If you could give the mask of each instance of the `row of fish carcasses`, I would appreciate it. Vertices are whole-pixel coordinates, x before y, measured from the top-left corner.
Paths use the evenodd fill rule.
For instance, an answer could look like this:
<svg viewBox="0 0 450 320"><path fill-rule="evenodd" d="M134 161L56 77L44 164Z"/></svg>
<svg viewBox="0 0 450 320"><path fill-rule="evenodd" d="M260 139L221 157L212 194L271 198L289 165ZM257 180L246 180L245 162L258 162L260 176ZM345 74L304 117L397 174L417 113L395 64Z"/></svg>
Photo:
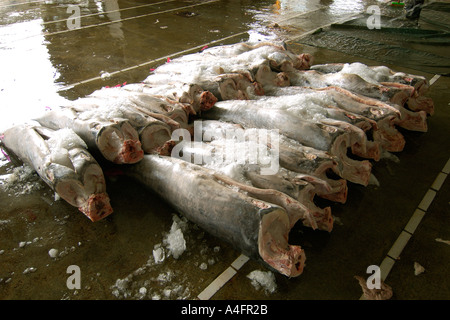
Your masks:
<svg viewBox="0 0 450 320"><path fill-rule="evenodd" d="M7 129L2 138L2 144L10 151L35 168L39 175L66 201L77 207L94 222L112 213L101 168L89 151L93 151L115 164L126 164L124 171L153 190L189 219L210 233L230 243L238 250L287 276L297 276L302 273L305 261L305 250L288 242L289 231L298 222L314 229L332 231L333 219L330 207L322 208L313 203L314 196L345 204L347 196L347 181L367 186L371 177L372 165L386 152L401 152L406 141L397 128L427 132L427 115L433 114L433 101L425 96L429 85L424 77L397 72L383 66L370 67L361 63L313 65L311 55L293 53L280 43L241 43L211 48L175 59L159 67L141 83L98 90L57 110L45 112L37 121L40 125L26 124ZM251 151L258 154L257 161L250 161ZM241 152L239 158L229 156ZM349 151L357 157L349 157Z"/></svg>

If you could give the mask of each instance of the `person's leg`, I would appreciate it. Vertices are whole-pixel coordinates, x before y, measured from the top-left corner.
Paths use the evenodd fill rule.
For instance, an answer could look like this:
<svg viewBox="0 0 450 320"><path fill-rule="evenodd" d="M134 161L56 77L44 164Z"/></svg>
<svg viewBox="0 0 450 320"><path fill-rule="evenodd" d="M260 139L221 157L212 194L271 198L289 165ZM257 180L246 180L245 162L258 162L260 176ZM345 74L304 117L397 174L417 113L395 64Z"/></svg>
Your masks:
<svg viewBox="0 0 450 320"><path fill-rule="evenodd" d="M423 4L424 4L424 0L408 0L405 2L405 6L406 18L416 20L414 19L419 19Z"/></svg>

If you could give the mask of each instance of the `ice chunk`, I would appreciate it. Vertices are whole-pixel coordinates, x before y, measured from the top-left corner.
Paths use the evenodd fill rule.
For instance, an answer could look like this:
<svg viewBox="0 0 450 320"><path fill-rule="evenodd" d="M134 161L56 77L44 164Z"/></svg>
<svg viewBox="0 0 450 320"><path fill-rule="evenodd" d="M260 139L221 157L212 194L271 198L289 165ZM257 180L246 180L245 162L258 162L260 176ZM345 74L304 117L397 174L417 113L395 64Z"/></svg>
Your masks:
<svg viewBox="0 0 450 320"><path fill-rule="evenodd" d="M174 217L174 219L173 224L172 224L170 232L167 234L163 241L166 244L170 254L176 259L177 259L183 254L186 249L186 242L184 238L183 233L178 223Z"/></svg>
<svg viewBox="0 0 450 320"><path fill-rule="evenodd" d="M253 271L249 274L246 276L251 280L251 284L257 289L261 289L260 288L264 289L266 293L273 293L276 291L277 287L274 274L273 273L269 271L265 272L260 270L256 270L254 271Z"/></svg>
<svg viewBox="0 0 450 320"><path fill-rule="evenodd" d="M48 253L51 258L56 258L58 255L58 250L53 248L51 249L50 249Z"/></svg>
<svg viewBox="0 0 450 320"><path fill-rule="evenodd" d="M35 170L26 164L25 164L21 166L14 168L11 174L7 177L5 185L6 190L14 192L15 196L20 195L29 194L33 192L42 188L43 186L41 178L36 174Z"/></svg>
<svg viewBox="0 0 450 320"><path fill-rule="evenodd" d="M440 238L436 238L435 241L444 243L450 245L450 241L448 240L444 240Z"/></svg>
<svg viewBox="0 0 450 320"><path fill-rule="evenodd" d="M147 293L147 289L145 287L141 287L139 290L139 292L140 294L145 295Z"/></svg>
<svg viewBox="0 0 450 320"><path fill-rule="evenodd" d="M159 246L160 247L155 246L155 249L153 251L153 255L155 262L156 263L158 264L163 262L165 258L165 253L163 248Z"/></svg>
<svg viewBox="0 0 450 320"><path fill-rule="evenodd" d="M426 269L417 262L414 262L414 268L415 272L414 273L416 276L424 272L425 270Z"/></svg>
<svg viewBox="0 0 450 320"><path fill-rule="evenodd" d="M36 271L36 268L32 267L28 267L30 268L26 268L23 272L23 274L25 274L32 273Z"/></svg>
<svg viewBox="0 0 450 320"><path fill-rule="evenodd" d="M355 63L348 64L344 64L343 70L339 71L342 73L355 74L359 76L366 81L370 83L377 84L378 84L378 80L377 80L379 76L376 71L368 67L368 66L358 62Z"/></svg>
<svg viewBox="0 0 450 320"><path fill-rule="evenodd" d="M374 174L371 174L369 178L369 185L373 185L379 187L380 185L379 181L378 180L375 176Z"/></svg>

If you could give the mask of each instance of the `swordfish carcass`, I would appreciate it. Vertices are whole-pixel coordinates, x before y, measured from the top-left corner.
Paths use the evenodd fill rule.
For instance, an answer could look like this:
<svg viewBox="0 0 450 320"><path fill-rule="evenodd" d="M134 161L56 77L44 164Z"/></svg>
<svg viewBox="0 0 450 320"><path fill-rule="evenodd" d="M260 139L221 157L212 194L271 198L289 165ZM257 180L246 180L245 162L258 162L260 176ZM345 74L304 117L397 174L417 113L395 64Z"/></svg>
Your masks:
<svg viewBox="0 0 450 320"><path fill-rule="evenodd" d="M354 93L369 97L384 102L389 102L403 106L404 106L408 99L414 95L414 87L405 85L397 86L391 86L379 84L375 84L367 81L358 75L350 73L322 73L315 70L310 70L302 71L294 69L283 70L289 77L291 85L315 88L323 88L331 86L336 86L350 91Z"/></svg>
<svg viewBox="0 0 450 320"><path fill-rule="evenodd" d="M243 192L236 191L231 182L221 178L205 168L176 158L156 155L145 155L143 160L136 164L125 168L126 174L140 182L165 200L188 219L209 233L230 244L235 248L251 258L262 262L267 266L289 277L299 276L303 271L305 260L305 254L301 247L289 244L288 239L290 228L289 216L282 207L249 196Z"/></svg>
<svg viewBox="0 0 450 320"><path fill-rule="evenodd" d="M413 111L418 111L422 110L433 116L434 112L434 104L432 99L424 96L427 92L429 87L429 83L425 77L401 72L396 72L385 66L368 66L357 61L356 63L348 63L324 64L312 66L311 69L324 73L349 73L356 74L367 81L372 83L395 87L396 86L400 87L405 85L414 87L415 91L413 96L406 101L407 106Z"/></svg>
<svg viewBox="0 0 450 320"><path fill-rule="evenodd" d="M44 127L55 130L70 128L86 143L89 149L97 151L106 159L114 163L121 164L130 164L135 163L141 160L143 156L143 152L139 138L139 134L127 119L117 118L105 120L99 119L80 119L80 113L74 109L69 107L62 107L58 109L46 112L42 115L34 120Z"/></svg>
<svg viewBox="0 0 450 320"><path fill-rule="evenodd" d="M320 197L336 202L345 203L347 198L347 184L345 179L331 179L326 175L333 172L339 175L342 171L342 167L337 158L325 152L312 148L303 146L299 143L280 134L275 137L276 141L271 140L273 137L264 129L244 129L241 125L219 121L211 120L204 120L194 122L194 133L201 130L202 136L200 137L194 135L194 139L204 142L213 142L212 147L223 150L223 144L230 140L228 151L243 155L242 151L257 153L256 158L261 155L264 162L268 162L272 165L270 161L266 161L264 157L274 151L276 152L279 170L274 175L273 172L263 172L267 177L261 180L289 180L291 183L305 185L305 181L314 186L310 201L315 193ZM237 146L233 144L234 139L241 143L244 150L238 150ZM259 163L249 156L246 162ZM262 169L260 164L258 170L262 173ZM226 154L221 158L229 158ZM252 172L248 174L257 177ZM275 176L281 173L281 178ZM296 193L301 194L300 190ZM251 171L255 171L252 167Z"/></svg>
<svg viewBox="0 0 450 320"><path fill-rule="evenodd" d="M197 55L207 59L209 57L216 59L234 59L241 62L243 64L253 63L254 66L263 62L268 62L272 68L279 71L287 64L296 69L301 70L309 69L313 61L313 57L309 54L296 54L288 49L285 43L271 42L260 42L258 43L240 43L229 45L212 47L202 51L202 53ZM193 59L197 57L193 55L183 57L188 61Z"/></svg>
<svg viewBox="0 0 450 320"><path fill-rule="evenodd" d="M125 118L137 130L143 151L146 153L155 153L165 155L170 154L170 150L174 144L170 139L172 131L182 127L185 128L188 126L188 116L189 108L174 102L169 102L164 98L127 90L123 90L123 88L110 88L96 91L87 97L76 100L70 104L70 108L79 113L79 119L83 120L96 119L106 119Z"/></svg>
<svg viewBox="0 0 450 320"><path fill-rule="evenodd" d="M210 92L205 90L197 84L187 84L173 80L159 85L151 85L144 83L128 84L122 87L122 89L134 92L140 92L160 97L164 97L172 101L190 105L195 113L197 115L204 111L211 109L217 101L217 98Z"/></svg>
<svg viewBox="0 0 450 320"><path fill-rule="evenodd" d="M287 50L284 46L272 43L251 44L241 43L235 45L215 47L207 49L200 53L191 54L173 60L169 63L160 66L143 82L150 85L159 85L173 81L199 85L213 94L220 100L248 99L265 94L263 86L257 81L256 77L264 81L278 85L288 84L283 76L271 71L267 74L261 71L274 69L279 70L286 64L297 70L309 69L311 57L307 55L297 55Z"/></svg>
<svg viewBox="0 0 450 320"><path fill-rule="evenodd" d="M157 96L136 91L125 90L122 86L119 88L105 88L95 91L87 97L90 98L104 99L113 106L116 105L122 105L125 107L130 108L167 123L175 129L186 126L188 122L188 118L190 114L195 114L195 111L191 105L177 102L161 96Z"/></svg>
<svg viewBox="0 0 450 320"><path fill-rule="evenodd" d="M328 87L320 89L315 89L304 87L292 87L274 88L267 94L270 96L287 96L298 97L297 102L313 109L319 107L325 110L319 112L327 114L335 119L351 123L359 127L372 135L372 139L380 145L383 150L394 152L402 151L405 145L405 140L402 134L396 129L396 125L411 127L417 122L406 119L401 119L402 113L396 108L373 99L359 96L341 88L335 87ZM421 118L421 122L417 127L418 131L426 130L426 120Z"/></svg>
<svg viewBox="0 0 450 320"><path fill-rule="evenodd" d="M113 212L106 190L106 185L102 169L90 153L86 150L87 146L71 129L65 129L54 131L40 126L24 125L17 125L5 131L2 141L5 147L22 161L32 167L44 181L50 187L63 199L73 206L77 207L82 212L92 221L97 221L104 218Z"/></svg>
<svg viewBox="0 0 450 320"><path fill-rule="evenodd" d="M282 134L301 143L302 145L320 150L328 153L338 158L342 165L341 177L353 182L367 186L371 173L372 165L367 159L362 161L350 159L347 155L348 148L349 148L361 155L367 154L366 144L367 140L365 133L360 129L347 123L342 122L331 119L316 119L311 118L307 120L301 117L296 116L281 108L273 109L266 107L266 104L271 98L275 104L278 97L269 97L263 100L235 101L221 101L217 103L214 108L204 113L204 119L225 121L239 124L246 128L263 128L273 130L278 130Z"/></svg>
<svg viewBox="0 0 450 320"><path fill-rule="evenodd" d="M277 168L271 164L273 170L269 171L266 165L260 162L267 162L269 157L272 162L276 157L276 150L272 150L264 144L259 144L253 141L244 142L233 139L216 139L210 142L196 142L184 141L176 146L173 150L172 157L179 158L189 162L195 163L216 172L215 176L225 183L229 183L239 189L258 199L276 204L284 208L289 215L292 227L301 219L304 226L331 232L333 224L330 207L323 209L316 206L313 201L314 196L320 191L333 192L332 188L325 182L313 177L314 184L310 183L304 176L293 174L291 178L286 170ZM249 155L255 151L259 154ZM250 158L244 159L246 153ZM254 156L255 159L249 159Z"/></svg>

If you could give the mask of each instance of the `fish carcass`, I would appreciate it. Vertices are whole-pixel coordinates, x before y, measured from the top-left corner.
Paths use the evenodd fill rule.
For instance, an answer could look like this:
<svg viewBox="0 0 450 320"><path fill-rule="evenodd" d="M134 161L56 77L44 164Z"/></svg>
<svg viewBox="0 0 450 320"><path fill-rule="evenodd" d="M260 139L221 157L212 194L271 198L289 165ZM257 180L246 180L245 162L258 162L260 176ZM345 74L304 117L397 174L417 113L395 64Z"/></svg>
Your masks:
<svg viewBox="0 0 450 320"><path fill-rule="evenodd" d="M144 83L128 84L122 87L122 89L134 92L139 92L165 98L177 102L190 105L195 113L195 114L199 114L203 111L208 110L213 107L217 99L211 92L205 90L197 84L187 84L171 80L170 82L163 84L154 86Z"/></svg>
<svg viewBox="0 0 450 320"><path fill-rule="evenodd" d="M236 132L240 136L250 139L242 142L240 138L223 137L219 138L216 133L208 132L212 126L218 127L209 123L204 135L214 134L216 138L209 142L204 140L190 142L185 139L173 149L172 156L204 167L218 173L224 182L234 181L233 184L237 189L241 190L258 199L276 204L284 208L289 215L292 227L301 219L303 225L322 230L331 231L333 224L330 208L318 208L313 201L315 195L332 198L341 198L346 195L346 186L338 183L332 186L320 178L293 172L283 168L279 168L277 153L277 148L273 148L275 142L271 141L267 144L258 139L264 140L261 132L256 133L251 130ZM199 128L198 121L194 127ZM254 140L249 135L253 135Z"/></svg>
<svg viewBox="0 0 450 320"><path fill-rule="evenodd" d="M41 126L56 130L67 128L72 129L87 145L90 150L94 150L101 153L104 158L112 162L120 164L129 164L138 162L142 159L143 153L138 133L128 120L121 118L107 119L83 118L81 114L73 108L67 107L61 107L61 108L45 112L44 114L35 119Z"/></svg>
<svg viewBox="0 0 450 320"><path fill-rule="evenodd" d="M279 69L286 63L300 70L309 68L311 61L311 56L306 54L297 55L288 50L282 45L270 43L260 43L252 45L244 43L210 48L198 53L191 54L173 60L155 69L154 73L144 80L145 84L156 86L174 81L191 84L195 84L210 92L220 100L247 99L263 95L264 91L262 83L273 83L273 85L282 85L287 84L283 75L272 71L272 68Z"/></svg>
<svg viewBox="0 0 450 320"><path fill-rule="evenodd" d="M345 179L332 179L328 177L329 172L339 176L342 174L343 167L338 158L330 155L329 153L301 145L300 143L281 134L275 136L277 141L271 141L272 135L267 135L268 131L264 129L245 129L240 125L221 121L209 120L203 120L194 122L194 140L209 142L226 139L235 139L233 134L237 131L241 141L247 139L249 144L247 149L255 151L259 154L268 155L274 148L278 159L278 165L290 172L289 179L300 180L307 181L315 186L315 190L318 196L337 202L345 203L347 198L347 184ZM263 169L268 169L263 167L259 170L266 175L273 172L262 172ZM201 137L196 136L197 132L201 132ZM239 147L235 147L230 150L235 150ZM270 149L265 151L266 146Z"/></svg>
<svg viewBox="0 0 450 320"><path fill-rule="evenodd" d="M379 143L380 147L386 151L397 152L402 151L405 145L405 140L402 134L397 130L396 126L413 128L419 131L426 130L426 122L422 117L417 125L416 118L407 118L395 107L388 105L377 100L359 96L339 87L329 87L318 89L290 86L291 87L275 88L267 93L270 96L293 96L298 97L297 102L313 109L318 108L324 109L322 113L326 112L327 115L337 120L348 122L357 126L372 136L373 141Z"/></svg>
<svg viewBox="0 0 450 320"><path fill-rule="evenodd" d="M234 182L221 178L213 172L202 167L182 160L160 155L145 155L143 160L136 164L125 169L128 175L139 181L168 202L188 219L213 235L227 242L251 258L262 262L267 266L289 277L299 276L303 271L305 260L305 252L298 246L288 244L288 238L290 227L290 220L288 215L282 207L257 199L235 189Z"/></svg>
<svg viewBox="0 0 450 320"><path fill-rule="evenodd" d="M353 63L340 63L315 65L310 68L323 73L347 73L356 74L367 81L372 83L390 86L400 86L405 85L414 87L414 94L406 100L406 105L413 111L424 111L431 115L434 115L434 104L432 99L425 96L429 88L429 84L426 78L422 76L410 74L402 72L396 72L385 66L368 66L358 62Z"/></svg>
<svg viewBox="0 0 450 320"><path fill-rule="evenodd" d="M86 150L87 146L71 129L63 129L55 131L43 127L24 124L15 126L5 131L2 140L3 145L23 162L32 167L47 185L51 188L63 199L73 206L77 207L82 212L92 221L97 221L104 218L113 212L109 197L106 192L106 185L102 169L90 153Z"/></svg>
<svg viewBox="0 0 450 320"><path fill-rule="evenodd" d="M215 120L237 123L246 128L262 128L275 130L293 140L297 141L302 145L326 152L338 158L342 165L341 177L358 184L368 185L372 167L371 163L365 159L361 161L352 159L347 156L347 149L351 148L356 154L370 156L371 149L367 147L367 139L365 133L357 127L344 122L319 116L314 119L314 115L298 116L282 108L269 108L269 103L278 104L282 103L283 99L268 97L264 99L243 101L236 100L220 101L210 110L204 113L204 119ZM375 144L375 154L378 152Z"/></svg>

